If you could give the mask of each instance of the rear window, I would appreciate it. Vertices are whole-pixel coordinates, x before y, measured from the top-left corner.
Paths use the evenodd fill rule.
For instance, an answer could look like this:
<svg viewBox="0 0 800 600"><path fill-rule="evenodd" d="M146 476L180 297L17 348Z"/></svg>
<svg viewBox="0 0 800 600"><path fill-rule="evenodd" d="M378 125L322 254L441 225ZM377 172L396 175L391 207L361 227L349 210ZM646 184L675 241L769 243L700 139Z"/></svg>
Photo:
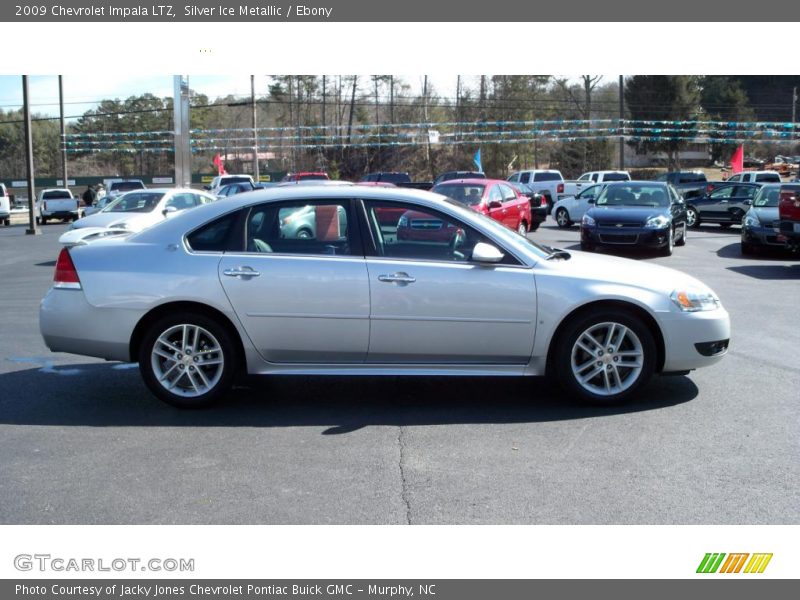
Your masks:
<svg viewBox="0 0 800 600"><path fill-rule="evenodd" d="M534 174L534 182L557 181L562 181L563 179L560 173L556 172L542 172Z"/></svg>
<svg viewBox="0 0 800 600"><path fill-rule="evenodd" d="M66 199L74 199L70 192L66 191L59 190L55 191L43 192L43 199L47 200Z"/></svg>
<svg viewBox="0 0 800 600"><path fill-rule="evenodd" d="M463 184L452 184L446 183L435 186L432 190L432 192L444 195L459 203L469 206L474 206L480 204L484 191L485 185Z"/></svg>
<svg viewBox="0 0 800 600"><path fill-rule="evenodd" d="M139 181L125 181L123 182L115 182L110 184L110 191L124 192L141 189L146 189L143 183Z"/></svg>
<svg viewBox="0 0 800 600"><path fill-rule="evenodd" d="M630 181L630 176L625 173L607 173L603 175L603 180L608 182L615 181Z"/></svg>
<svg viewBox="0 0 800 600"><path fill-rule="evenodd" d="M231 184L236 183L250 182L251 181L249 177L238 177L234 176L234 177L223 178L220 182L221 185L227 185Z"/></svg>
<svg viewBox="0 0 800 600"><path fill-rule="evenodd" d="M780 175L773 173L766 173L762 174L756 174L756 182L781 183Z"/></svg>
<svg viewBox="0 0 800 600"><path fill-rule="evenodd" d="M373 181L380 181L392 183L406 183L411 182L410 176L406 173L379 173Z"/></svg>
<svg viewBox="0 0 800 600"><path fill-rule="evenodd" d="M705 174L701 173L683 173L679 175L678 180L679 183L703 183L707 181Z"/></svg>

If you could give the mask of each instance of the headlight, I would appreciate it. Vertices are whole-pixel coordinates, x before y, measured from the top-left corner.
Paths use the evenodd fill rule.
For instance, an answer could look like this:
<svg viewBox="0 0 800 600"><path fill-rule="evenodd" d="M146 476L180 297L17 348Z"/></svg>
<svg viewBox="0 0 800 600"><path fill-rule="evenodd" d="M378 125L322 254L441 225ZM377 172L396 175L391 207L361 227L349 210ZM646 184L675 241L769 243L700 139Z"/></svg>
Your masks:
<svg viewBox="0 0 800 600"><path fill-rule="evenodd" d="M582 219L581 224L583 226L595 226L596 224L595 220L590 215L586 214L585 214Z"/></svg>
<svg viewBox="0 0 800 600"><path fill-rule="evenodd" d="M667 227L669 224L669 219L662 215L657 215L659 216L652 217L647 220L645 224L645 228L650 228L659 229Z"/></svg>
<svg viewBox="0 0 800 600"><path fill-rule="evenodd" d="M696 288L684 288L673 291L670 298L683 312L692 312L716 310L720 307L720 300L709 290L704 290Z"/></svg>
<svg viewBox="0 0 800 600"><path fill-rule="evenodd" d="M407 227L408 225L408 218L404 215L399 218L398 223L398 227Z"/></svg>
<svg viewBox="0 0 800 600"><path fill-rule="evenodd" d="M760 224L758 218L752 215L746 215L743 222L743 225L749 227L758 227Z"/></svg>

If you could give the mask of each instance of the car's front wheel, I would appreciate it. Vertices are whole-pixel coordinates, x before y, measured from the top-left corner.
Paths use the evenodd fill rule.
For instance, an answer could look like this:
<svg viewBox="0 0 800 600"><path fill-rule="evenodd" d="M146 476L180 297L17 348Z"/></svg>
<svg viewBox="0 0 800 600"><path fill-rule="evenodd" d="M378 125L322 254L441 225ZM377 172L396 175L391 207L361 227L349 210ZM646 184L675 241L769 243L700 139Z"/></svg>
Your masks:
<svg viewBox="0 0 800 600"><path fill-rule="evenodd" d="M226 328L213 319L203 314L190 312L179 315L171 315L160 319L149 327L143 338L138 357L141 374L149 389L161 400L181 408L196 408L208 406L219 400L230 388L236 368L236 346Z"/></svg>
<svg viewBox="0 0 800 600"><path fill-rule="evenodd" d="M597 404L615 404L630 400L652 377L655 370L656 346L653 335L640 318L620 309L603 309L584 315L571 324L558 339L554 365L558 381L568 393L585 401Z"/></svg>
<svg viewBox="0 0 800 600"><path fill-rule="evenodd" d="M520 221L517 231L521 236L525 237L527 236L528 230L527 225L525 221Z"/></svg>

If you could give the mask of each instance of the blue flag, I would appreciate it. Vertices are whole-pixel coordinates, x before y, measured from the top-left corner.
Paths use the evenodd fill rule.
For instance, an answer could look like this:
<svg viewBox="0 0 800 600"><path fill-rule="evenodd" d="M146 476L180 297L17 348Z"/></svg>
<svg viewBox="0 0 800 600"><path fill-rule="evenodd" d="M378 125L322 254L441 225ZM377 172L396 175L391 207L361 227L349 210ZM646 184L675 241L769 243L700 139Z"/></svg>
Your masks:
<svg viewBox="0 0 800 600"><path fill-rule="evenodd" d="M483 173L483 170L481 160L481 150L479 147L473 157L473 161L476 167L479 172Z"/></svg>

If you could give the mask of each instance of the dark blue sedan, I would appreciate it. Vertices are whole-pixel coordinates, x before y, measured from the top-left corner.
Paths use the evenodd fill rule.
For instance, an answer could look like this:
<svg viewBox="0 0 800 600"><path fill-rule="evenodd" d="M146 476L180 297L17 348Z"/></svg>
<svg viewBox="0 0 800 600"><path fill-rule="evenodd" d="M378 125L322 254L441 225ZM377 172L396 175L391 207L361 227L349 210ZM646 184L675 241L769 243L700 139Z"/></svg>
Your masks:
<svg viewBox="0 0 800 600"><path fill-rule="evenodd" d="M778 208L781 184L767 184L762 187L754 198L752 205L742 219L741 240L741 254L753 254L758 248L767 247L786 247L788 240L778 232L779 214Z"/></svg>
<svg viewBox="0 0 800 600"><path fill-rule="evenodd" d="M609 184L593 202L594 206L585 213L581 223L581 250L592 251L597 247L639 247L657 250L664 255L672 255L674 245L681 246L686 243L686 206L683 199L670 184L648 181L629 181Z"/></svg>

